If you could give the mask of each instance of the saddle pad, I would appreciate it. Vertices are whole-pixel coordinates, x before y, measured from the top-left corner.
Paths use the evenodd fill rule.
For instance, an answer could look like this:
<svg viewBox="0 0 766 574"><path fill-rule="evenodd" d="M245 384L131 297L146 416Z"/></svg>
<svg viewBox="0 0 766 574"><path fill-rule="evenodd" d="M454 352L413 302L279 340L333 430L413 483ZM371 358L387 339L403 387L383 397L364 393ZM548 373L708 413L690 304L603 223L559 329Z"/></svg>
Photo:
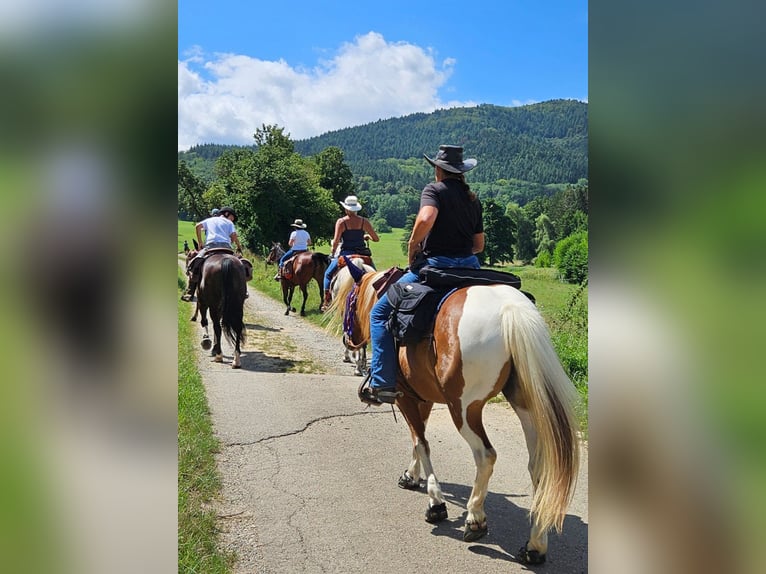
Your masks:
<svg viewBox="0 0 766 574"><path fill-rule="evenodd" d="M422 283L437 288L456 288L474 285L504 284L520 289L522 280L514 274L492 270L467 268L438 268L430 266L425 266L419 270L419 278Z"/></svg>

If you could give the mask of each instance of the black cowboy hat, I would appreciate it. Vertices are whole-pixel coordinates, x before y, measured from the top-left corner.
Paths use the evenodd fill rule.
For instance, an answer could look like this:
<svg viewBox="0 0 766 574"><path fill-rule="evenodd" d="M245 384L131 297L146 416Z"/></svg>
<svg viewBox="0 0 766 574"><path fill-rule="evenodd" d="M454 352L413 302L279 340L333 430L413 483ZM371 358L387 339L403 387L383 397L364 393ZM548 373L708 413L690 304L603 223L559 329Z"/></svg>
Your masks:
<svg viewBox="0 0 766 574"><path fill-rule="evenodd" d="M227 214L228 213L234 216L234 220L236 221L237 217L235 210L231 207L225 206L227 207L222 207L219 212L220 215L222 215L226 216Z"/></svg>
<svg viewBox="0 0 766 574"><path fill-rule="evenodd" d="M476 159L469 159L463 160L463 148L459 146L447 145L441 145L435 158L432 159L424 154L425 159L432 165L453 173L464 173L476 167L477 163Z"/></svg>

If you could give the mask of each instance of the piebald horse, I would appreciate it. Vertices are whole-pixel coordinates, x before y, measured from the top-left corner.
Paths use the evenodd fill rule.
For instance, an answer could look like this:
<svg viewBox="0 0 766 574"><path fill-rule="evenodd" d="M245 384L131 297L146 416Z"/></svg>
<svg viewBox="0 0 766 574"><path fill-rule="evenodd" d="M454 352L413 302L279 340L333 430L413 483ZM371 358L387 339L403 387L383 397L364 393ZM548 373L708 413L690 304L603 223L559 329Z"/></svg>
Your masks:
<svg viewBox="0 0 766 574"><path fill-rule="evenodd" d="M462 287L450 294L443 303L435 321L432 338L398 347L397 389L404 393L395 402L408 423L414 446L410 464L398 481L401 488L418 489L421 477L426 480L429 499L426 521L437 522L447 518L445 500L430 461L430 447L425 435L428 418L435 403L446 404L456 428L471 448L476 466L476 473L472 491L466 505L467 511L463 539L470 542L488 533L484 504L497 455L482 425L482 411L487 401L502 392L518 416L522 426L529 455L528 467L534 491L530 512L532 525L529 539L519 552L519 561L532 564L545 562L550 528L560 531L575 485L579 462L578 426L574 413L577 395L557 356L544 320L533 303L521 291L506 285ZM354 345L369 342L369 315L377 297L372 285L383 273L367 273L355 284L347 282L341 285L330 309L335 321L343 319L349 289L358 289L354 313L357 324Z"/></svg>
<svg viewBox="0 0 766 574"><path fill-rule="evenodd" d="M217 362L223 362L221 343L222 332L234 347L233 368L240 368L241 345L245 338L243 311L245 296L247 291L245 266L239 258L229 253L213 253L206 259L202 268L201 280L198 288L197 305L202 318L200 323L204 330L202 345L206 350L210 347L207 313L209 309L214 332L214 339L211 353Z"/></svg>

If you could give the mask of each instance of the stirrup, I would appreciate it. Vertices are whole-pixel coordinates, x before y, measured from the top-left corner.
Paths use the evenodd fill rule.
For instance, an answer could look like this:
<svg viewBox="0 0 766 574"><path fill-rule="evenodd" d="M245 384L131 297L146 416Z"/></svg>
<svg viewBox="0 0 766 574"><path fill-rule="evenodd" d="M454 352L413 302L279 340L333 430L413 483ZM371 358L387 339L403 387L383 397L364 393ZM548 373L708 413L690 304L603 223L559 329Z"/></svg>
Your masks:
<svg viewBox="0 0 766 574"><path fill-rule="evenodd" d="M379 389L369 386L371 379L371 372L368 370L368 374L360 385L358 391L358 396L361 401L367 404L377 406L384 404L394 404L397 398L403 396L403 393L395 388L385 388Z"/></svg>

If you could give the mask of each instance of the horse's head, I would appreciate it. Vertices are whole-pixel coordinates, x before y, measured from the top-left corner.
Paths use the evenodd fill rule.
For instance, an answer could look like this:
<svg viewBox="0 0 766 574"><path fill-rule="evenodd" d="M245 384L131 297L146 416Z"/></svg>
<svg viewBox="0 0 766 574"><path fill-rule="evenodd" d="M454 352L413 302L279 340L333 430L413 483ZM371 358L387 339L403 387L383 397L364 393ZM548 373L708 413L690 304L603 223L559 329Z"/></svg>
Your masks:
<svg viewBox="0 0 766 574"><path fill-rule="evenodd" d="M266 264L274 264L279 261L279 260L285 252L281 246L280 242L272 242L272 246L265 260Z"/></svg>
<svg viewBox="0 0 766 574"><path fill-rule="evenodd" d="M186 253L186 258L187 268L189 263L193 258L197 256L198 252L197 250L191 250Z"/></svg>

